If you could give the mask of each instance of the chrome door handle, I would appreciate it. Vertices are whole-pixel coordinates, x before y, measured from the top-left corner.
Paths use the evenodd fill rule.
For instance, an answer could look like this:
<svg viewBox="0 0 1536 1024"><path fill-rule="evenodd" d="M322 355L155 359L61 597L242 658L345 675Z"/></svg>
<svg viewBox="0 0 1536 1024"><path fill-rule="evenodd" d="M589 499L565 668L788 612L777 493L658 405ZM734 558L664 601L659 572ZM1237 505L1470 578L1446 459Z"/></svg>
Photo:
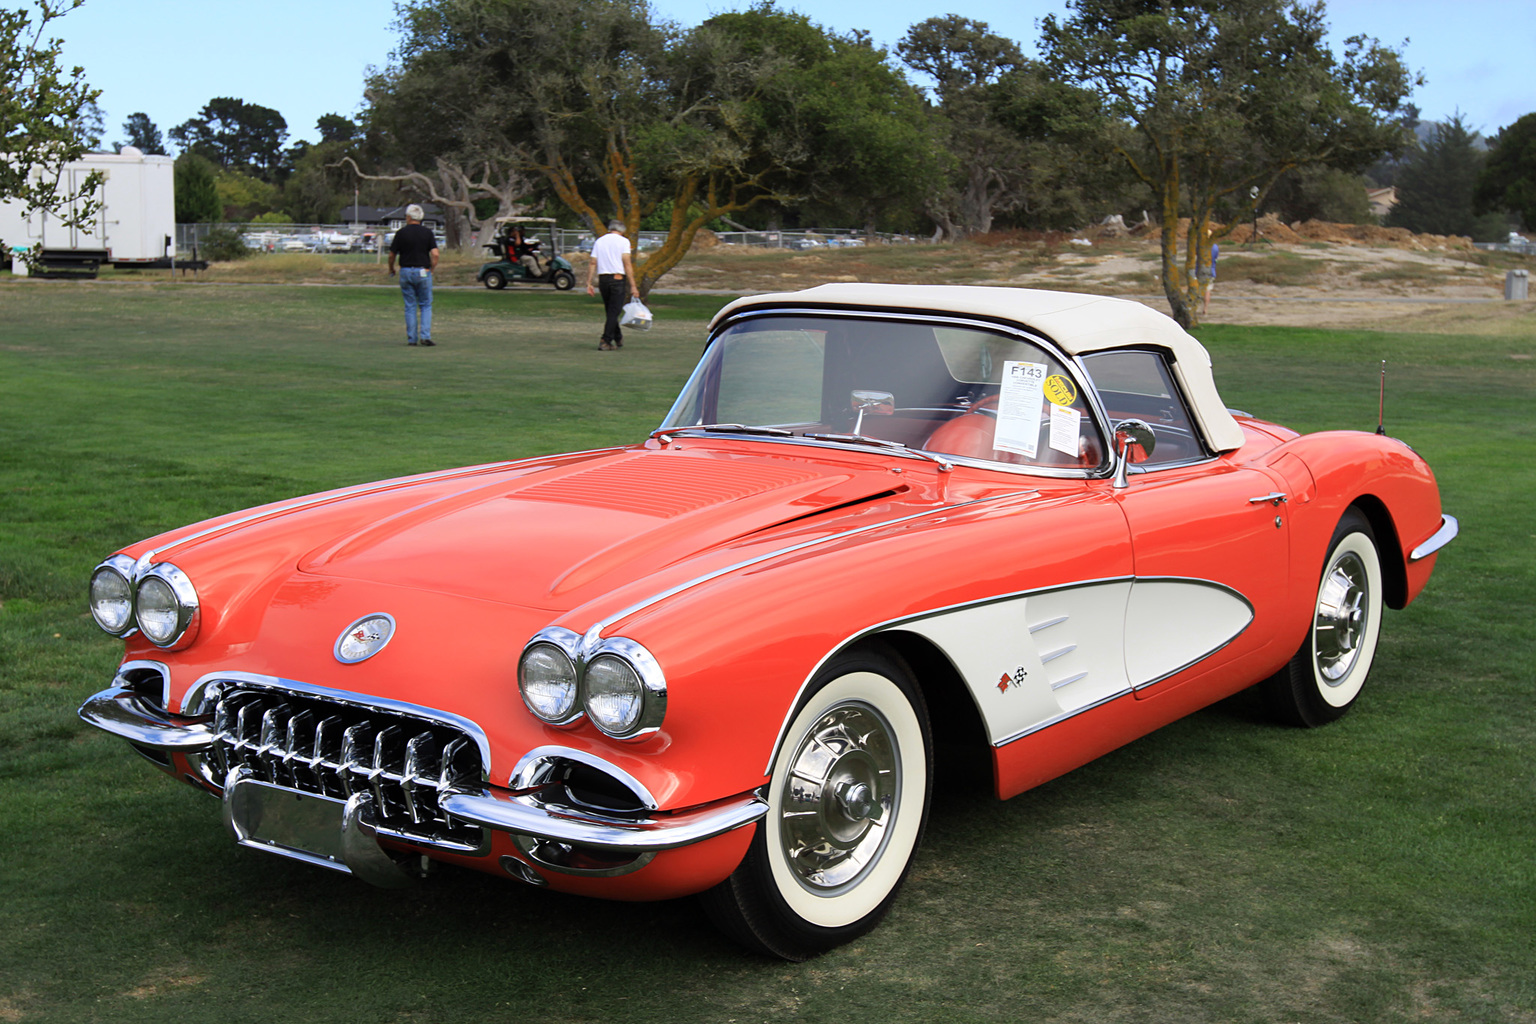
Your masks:
<svg viewBox="0 0 1536 1024"><path fill-rule="evenodd" d="M1288 501L1287 495L1283 492L1272 492L1266 495L1248 499L1248 504L1255 505L1269 503L1277 507L1281 504Z"/></svg>

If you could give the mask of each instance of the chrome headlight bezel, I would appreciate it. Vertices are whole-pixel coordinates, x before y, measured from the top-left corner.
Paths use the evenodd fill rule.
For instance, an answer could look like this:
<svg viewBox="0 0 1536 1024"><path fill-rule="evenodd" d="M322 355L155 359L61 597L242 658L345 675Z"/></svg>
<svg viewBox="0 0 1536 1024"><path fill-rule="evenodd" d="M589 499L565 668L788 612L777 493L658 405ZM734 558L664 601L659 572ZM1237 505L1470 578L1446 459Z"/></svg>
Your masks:
<svg viewBox="0 0 1536 1024"><path fill-rule="evenodd" d="M642 739L658 731L665 716L667 697L666 682L659 664L649 651L635 641L621 636L601 641L585 660L581 692L583 707L596 728L614 739L633 740ZM639 709L632 721L616 724L606 721L593 710L593 697L587 684L591 666L600 659L611 659L621 663L631 671L638 682Z"/></svg>
<svg viewBox="0 0 1536 1024"><path fill-rule="evenodd" d="M124 554L116 554L101 562L92 572L88 584L88 608L97 625L110 635L121 638L131 637L138 630L136 618L136 603L137 589L134 574L135 560ZM117 577L126 593L127 613L122 624L115 628L107 623L99 612L97 600L95 596L96 580L105 574Z"/></svg>
<svg viewBox="0 0 1536 1024"><path fill-rule="evenodd" d="M538 632L525 646L518 662L518 687L525 707L542 723L564 728L577 726L584 718L591 720L594 727L611 738L630 741L640 740L658 731L665 717L667 704L667 685L659 663L642 645L623 636L594 641L563 627L549 627ZM529 655L542 647L552 648L561 653L574 671L576 681L573 706L556 718L547 717L538 710L527 694L527 667ZM632 720L616 723L593 714L587 682L590 666L601 658L612 658L622 662L638 681L639 710Z"/></svg>
<svg viewBox="0 0 1536 1024"><path fill-rule="evenodd" d="M518 660L517 675L519 694L530 713L546 724L557 726L573 725L584 713L580 690L579 635L560 628L543 629L526 644ZM570 696L565 712L553 717L547 716L529 696L529 657L541 649L556 653L570 669Z"/></svg>
<svg viewBox="0 0 1536 1024"><path fill-rule="evenodd" d="M171 562L160 562L152 565L137 577L134 586L135 619L139 632L154 645L163 649L175 649L189 645L196 637L200 623L200 603L196 590L188 576ZM174 601L176 612L171 631L162 635L145 627L142 593L145 586L152 581L158 581L168 587Z"/></svg>

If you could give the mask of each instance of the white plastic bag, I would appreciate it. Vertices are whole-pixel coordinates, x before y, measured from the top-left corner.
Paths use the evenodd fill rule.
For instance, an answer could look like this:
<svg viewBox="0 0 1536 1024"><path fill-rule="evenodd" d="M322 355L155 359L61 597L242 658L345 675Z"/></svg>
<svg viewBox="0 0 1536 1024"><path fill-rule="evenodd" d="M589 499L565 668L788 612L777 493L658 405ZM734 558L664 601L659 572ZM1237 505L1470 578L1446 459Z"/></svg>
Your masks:
<svg viewBox="0 0 1536 1024"><path fill-rule="evenodd" d="M627 327L638 330L648 330L652 327L653 316L650 310L638 299L633 299L624 306L620 322L621 326Z"/></svg>

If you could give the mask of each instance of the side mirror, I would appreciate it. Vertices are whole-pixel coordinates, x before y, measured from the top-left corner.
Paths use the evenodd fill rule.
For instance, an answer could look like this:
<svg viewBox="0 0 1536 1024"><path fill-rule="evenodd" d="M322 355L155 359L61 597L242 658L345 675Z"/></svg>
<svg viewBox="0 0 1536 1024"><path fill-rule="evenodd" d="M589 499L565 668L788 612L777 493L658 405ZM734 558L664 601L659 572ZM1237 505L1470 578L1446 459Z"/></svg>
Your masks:
<svg viewBox="0 0 1536 1024"><path fill-rule="evenodd" d="M1128 419L1115 424L1113 442L1115 457L1115 469L1113 487L1118 489L1128 486L1128 469L1134 448L1140 456L1136 461L1144 461L1154 452L1156 445L1155 436L1149 424L1139 419Z"/></svg>
<svg viewBox="0 0 1536 1024"><path fill-rule="evenodd" d="M858 415L852 433L859 434L865 414L889 416L895 414L894 395L890 392L870 390L852 390L851 395L851 408L857 411Z"/></svg>

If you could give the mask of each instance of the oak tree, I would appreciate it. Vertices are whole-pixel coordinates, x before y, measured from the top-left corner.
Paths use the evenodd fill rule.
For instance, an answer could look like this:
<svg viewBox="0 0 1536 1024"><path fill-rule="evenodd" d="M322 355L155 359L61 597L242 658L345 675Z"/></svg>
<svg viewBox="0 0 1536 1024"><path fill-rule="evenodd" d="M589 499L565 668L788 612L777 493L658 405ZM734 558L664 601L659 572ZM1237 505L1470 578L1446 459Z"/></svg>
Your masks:
<svg viewBox="0 0 1536 1024"><path fill-rule="evenodd" d="M396 141L418 172L441 157L471 166L488 157L508 161L538 181L541 190L599 234L610 219L621 220L633 241L644 219L666 224L665 243L636 260L642 295L686 254L698 231L717 219L761 206L862 195L861 216L876 218L895 201L891 186L908 176L923 139L915 97L866 39L830 35L798 15L763 5L714 17L689 31L655 19L643 0L419 0L401 9L402 42L396 65L370 83L371 123Z"/></svg>
<svg viewBox="0 0 1536 1024"><path fill-rule="evenodd" d="M1404 132L1394 118L1415 80L1397 52L1361 35L1347 39L1340 59L1326 45L1325 5L1286 0L1071 0L1067 17L1042 20L1043 44L1050 66L1071 81L1102 91L1110 112L1135 130L1113 145L1120 159L1155 194L1162 233L1162 284L1173 316L1184 327L1195 323L1206 281L1197 271L1208 263L1218 214L1242 220L1280 176L1296 168L1320 165L1356 171L1405 144ZM1189 219L1180 240L1180 218Z"/></svg>

